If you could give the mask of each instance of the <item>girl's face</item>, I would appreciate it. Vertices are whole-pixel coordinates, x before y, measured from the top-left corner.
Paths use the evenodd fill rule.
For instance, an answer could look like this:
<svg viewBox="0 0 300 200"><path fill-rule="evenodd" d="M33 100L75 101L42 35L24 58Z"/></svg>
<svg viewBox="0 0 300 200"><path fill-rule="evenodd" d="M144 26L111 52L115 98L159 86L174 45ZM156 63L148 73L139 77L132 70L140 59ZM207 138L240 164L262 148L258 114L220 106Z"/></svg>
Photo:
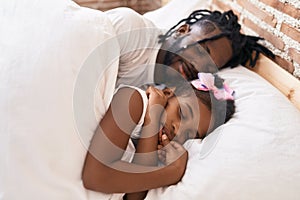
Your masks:
<svg viewBox="0 0 300 200"><path fill-rule="evenodd" d="M161 130L159 134L159 140L161 141L162 134L166 134L170 140L174 140L182 144L188 139L197 138L202 138L206 133L208 129L210 121L211 115L210 111L206 107L198 98L194 97L195 98L187 97L178 97L174 96L169 98L163 114L161 118Z"/></svg>

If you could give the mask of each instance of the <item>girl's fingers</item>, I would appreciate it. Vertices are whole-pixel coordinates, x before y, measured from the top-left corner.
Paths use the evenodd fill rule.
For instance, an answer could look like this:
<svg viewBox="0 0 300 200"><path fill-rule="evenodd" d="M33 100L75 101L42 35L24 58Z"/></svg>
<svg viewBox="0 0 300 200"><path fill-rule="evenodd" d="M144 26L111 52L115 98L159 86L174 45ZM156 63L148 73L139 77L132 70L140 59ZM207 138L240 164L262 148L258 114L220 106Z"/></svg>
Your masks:
<svg viewBox="0 0 300 200"><path fill-rule="evenodd" d="M146 91L146 94L149 98L150 93L153 92L153 88L155 88L153 86L149 86Z"/></svg>
<svg viewBox="0 0 300 200"><path fill-rule="evenodd" d="M180 144L174 141L171 141L170 144L174 149L178 151L185 150L183 146Z"/></svg>
<svg viewBox="0 0 300 200"><path fill-rule="evenodd" d="M161 162L165 163L166 159L166 152L162 150L159 150L158 153L158 158Z"/></svg>
<svg viewBox="0 0 300 200"><path fill-rule="evenodd" d="M152 86L149 86L146 91L147 96L149 96L151 92L152 93L156 93L161 96L164 97L165 95L163 91Z"/></svg>
<svg viewBox="0 0 300 200"><path fill-rule="evenodd" d="M159 144L157 147L158 150L160 150L164 147L163 146Z"/></svg>
<svg viewBox="0 0 300 200"><path fill-rule="evenodd" d="M165 156L166 154L167 153L163 150L159 150L158 152L158 156L159 155Z"/></svg>
<svg viewBox="0 0 300 200"><path fill-rule="evenodd" d="M172 153L170 152L174 151L173 145L170 144L174 142L172 141L170 141L166 134L163 134L162 137L162 142L164 149L166 152L167 153Z"/></svg>
<svg viewBox="0 0 300 200"><path fill-rule="evenodd" d="M163 146L166 147L170 142L170 141L166 134L163 134L162 137L161 136Z"/></svg>
<svg viewBox="0 0 300 200"><path fill-rule="evenodd" d="M164 97L165 95L163 91L156 88L155 88L157 93L161 96Z"/></svg>
<svg viewBox="0 0 300 200"><path fill-rule="evenodd" d="M166 158L164 156L158 155L158 160L159 158L160 162L165 163L166 162Z"/></svg>

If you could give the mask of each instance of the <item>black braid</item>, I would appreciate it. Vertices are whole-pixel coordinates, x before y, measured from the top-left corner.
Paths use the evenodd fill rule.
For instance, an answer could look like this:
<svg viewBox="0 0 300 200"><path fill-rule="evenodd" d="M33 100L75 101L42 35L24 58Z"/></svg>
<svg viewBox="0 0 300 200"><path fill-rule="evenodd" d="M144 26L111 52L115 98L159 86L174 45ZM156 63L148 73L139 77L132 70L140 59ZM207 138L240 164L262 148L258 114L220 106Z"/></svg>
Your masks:
<svg viewBox="0 0 300 200"><path fill-rule="evenodd" d="M211 11L207 10L197 10L193 12L188 16L188 17L181 20L175 25L168 30L164 35L159 35L159 42L162 42L172 35L176 30L177 27L183 23L190 25L191 25L195 23L201 19L202 19L203 16L207 16L211 14ZM205 14L206 13L208 14Z"/></svg>
<svg viewBox="0 0 300 200"><path fill-rule="evenodd" d="M183 23L190 25L192 25L201 21L206 20L210 21L217 25L225 36L232 41L233 56L231 60L225 64L222 68L229 67L235 67L239 65L239 64L244 65L249 61L250 66L254 67L257 61L259 54L262 53L269 57L274 58L275 56L271 51L257 42L264 39L260 37L250 36L240 33L241 26L238 22L238 17L234 14L232 10L227 11L223 13L218 11L200 10L196 10L190 14L187 18L181 20L164 34L159 36L160 42L163 42L175 32L179 26ZM206 40L208 41L218 39L213 37ZM255 52L254 57L253 56L252 52Z"/></svg>

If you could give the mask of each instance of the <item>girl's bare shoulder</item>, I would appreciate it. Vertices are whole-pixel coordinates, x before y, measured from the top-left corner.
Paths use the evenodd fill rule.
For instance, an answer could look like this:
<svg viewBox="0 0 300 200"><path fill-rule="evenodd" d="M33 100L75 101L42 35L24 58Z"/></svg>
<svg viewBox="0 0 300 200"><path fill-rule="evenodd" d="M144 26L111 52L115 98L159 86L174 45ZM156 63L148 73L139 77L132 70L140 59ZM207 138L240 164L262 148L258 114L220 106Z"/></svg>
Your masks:
<svg viewBox="0 0 300 200"><path fill-rule="evenodd" d="M121 115L126 113L127 114L129 113L132 120L137 124L139 121L142 115L143 109L143 99L140 93L140 92L133 88L129 87L124 87L122 88L121 88L116 92L114 96L111 104L111 108L115 110Z"/></svg>

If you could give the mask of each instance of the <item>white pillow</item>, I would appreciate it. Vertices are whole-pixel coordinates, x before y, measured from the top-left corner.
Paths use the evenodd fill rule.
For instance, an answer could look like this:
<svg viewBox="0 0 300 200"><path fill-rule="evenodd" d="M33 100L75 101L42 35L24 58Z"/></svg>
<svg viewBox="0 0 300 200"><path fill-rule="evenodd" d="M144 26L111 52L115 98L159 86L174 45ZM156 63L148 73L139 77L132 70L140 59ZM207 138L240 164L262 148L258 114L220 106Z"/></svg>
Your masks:
<svg viewBox="0 0 300 200"><path fill-rule="evenodd" d="M73 2L68 0L30 1L8 0L10 1L1 1L0 10L0 50L1 54L0 63L0 109L0 199L14 200L18 199L33 200L41 199L46 200L60 199L64 200L68 199L77 200L107 198L111 196L86 191L81 182L81 174L86 152L86 145L98 123L93 112L92 120L88 120L84 130L75 123L74 114L84 114L87 101L93 102L93 96L88 100L83 91L94 90L98 82L98 95L95 107L98 119L105 111L113 94L118 66L118 60L105 60L110 56L119 57L119 47L112 42L110 47L95 50L97 46L108 40L113 39L115 34L110 21L103 12L80 7ZM109 69L105 70L102 79L89 72L85 78L86 70L93 66L102 69L111 64ZM86 83L80 88L76 87L79 81ZM73 93L82 97L82 99L73 98ZM75 110L82 104L83 111ZM76 128L83 134L78 136ZM115 47L111 52L106 49Z"/></svg>
<svg viewBox="0 0 300 200"><path fill-rule="evenodd" d="M266 199L298 199L300 184L300 113L281 93L258 75L241 66L236 68L223 70L220 74L236 92L236 103L237 109L233 118L226 124L216 130L202 141L194 140L189 141L185 144L189 152L189 160L186 172L182 180L177 185L150 190L147 196L146 200L161 199L165 200L184 199ZM173 0L163 8L156 10L144 15L160 27L168 29L181 19L186 17L194 10L208 7L211 1L193 0L191 5L184 0Z"/></svg>
<svg viewBox="0 0 300 200"><path fill-rule="evenodd" d="M171 0L169 3L162 7L153 11L148 12L144 14L144 16L154 22L157 27L164 29L168 29L170 28L177 23L182 19L188 17L194 10L203 9L208 9L210 4L211 0L191 0L187 1L183 0Z"/></svg>
<svg viewBox="0 0 300 200"><path fill-rule="evenodd" d="M224 78L229 85L236 91L236 112L231 120L227 123L219 128L201 142L189 141L187 146L189 151L189 160L186 172L181 182L176 185L149 191L147 198L148 200L157 199L232 199L273 199L299 199L300 176L300 112L290 103L286 97L258 75L239 65L239 67L232 69L226 69L220 72L220 76Z"/></svg>

